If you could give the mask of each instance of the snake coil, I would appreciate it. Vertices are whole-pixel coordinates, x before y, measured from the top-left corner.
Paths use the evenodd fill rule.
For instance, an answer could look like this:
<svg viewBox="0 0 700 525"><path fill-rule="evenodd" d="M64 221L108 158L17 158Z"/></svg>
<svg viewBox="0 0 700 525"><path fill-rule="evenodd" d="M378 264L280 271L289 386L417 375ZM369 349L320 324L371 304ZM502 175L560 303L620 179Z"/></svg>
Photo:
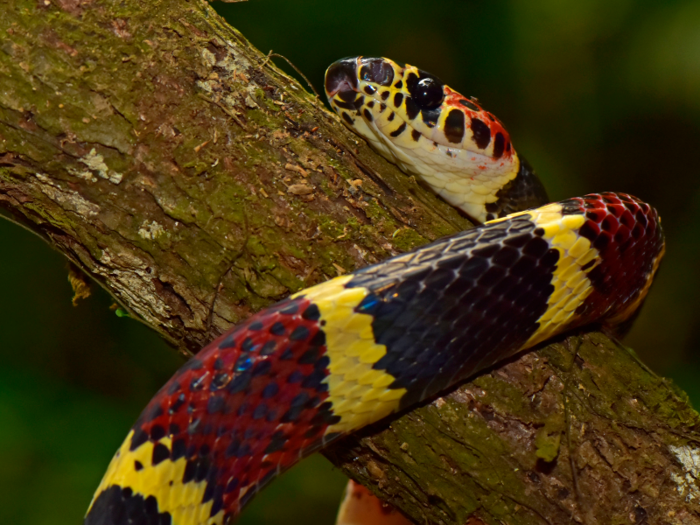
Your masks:
<svg viewBox="0 0 700 525"><path fill-rule="evenodd" d="M340 437L438 393L512 355L567 330L596 322L613 334L625 332L643 302L665 249L658 214L652 207L627 194L600 193L546 205L546 192L528 164L518 156L503 125L475 101L453 91L436 77L409 65L402 67L388 59L356 57L335 62L326 73L326 93L345 124L405 171L419 175L436 193L483 225L301 291L258 313L213 341L182 367L147 405L111 462L88 510L84 525L220 525L231 522L260 488L304 457Z"/></svg>

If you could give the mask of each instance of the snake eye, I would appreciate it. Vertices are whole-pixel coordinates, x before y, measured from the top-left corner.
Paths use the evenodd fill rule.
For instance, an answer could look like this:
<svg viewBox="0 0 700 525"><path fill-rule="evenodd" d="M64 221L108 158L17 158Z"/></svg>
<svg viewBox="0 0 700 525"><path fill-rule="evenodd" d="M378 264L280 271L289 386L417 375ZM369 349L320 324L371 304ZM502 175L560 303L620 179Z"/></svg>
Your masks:
<svg viewBox="0 0 700 525"><path fill-rule="evenodd" d="M430 110L436 108L441 105L444 99L443 86L442 82L436 78L432 77L425 77L418 81L412 91L412 97L418 106L422 109Z"/></svg>

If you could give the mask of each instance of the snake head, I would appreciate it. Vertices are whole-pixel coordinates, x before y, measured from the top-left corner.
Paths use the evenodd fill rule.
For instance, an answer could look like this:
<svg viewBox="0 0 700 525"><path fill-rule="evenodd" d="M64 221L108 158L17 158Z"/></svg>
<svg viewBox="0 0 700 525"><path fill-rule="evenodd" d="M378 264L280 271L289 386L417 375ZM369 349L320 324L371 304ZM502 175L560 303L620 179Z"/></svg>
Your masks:
<svg viewBox="0 0 700 525"><path fill-rule="evenodd" d="M450 203L481 222L488 219L487 205L499 200L498 192L519 175L521 163L512 146L509 135L499 120L480 106L476 99L465 97L453 90L434 75L410 65L403 66L387 58L371 58L359 56L340 60L332 64L326 72L325 89L331 106L340 116L345 125L368 141L374 149L404 170L419 176L437 193Z"/></svg>

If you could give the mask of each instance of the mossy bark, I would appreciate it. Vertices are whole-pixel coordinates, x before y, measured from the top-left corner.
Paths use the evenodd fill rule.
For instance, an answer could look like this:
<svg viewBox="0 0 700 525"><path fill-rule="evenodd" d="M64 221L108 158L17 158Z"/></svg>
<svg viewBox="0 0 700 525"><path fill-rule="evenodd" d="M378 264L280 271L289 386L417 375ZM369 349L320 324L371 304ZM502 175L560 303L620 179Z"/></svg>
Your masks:
<svg viewBox="0 0 700 525"><path fill-rule="evenodd" d="M478 524L700 524L698 429L700 421L684 393L646 369L629 351L598 332L571 336L534 352L527 353L436 400L397 419L360 432L326 454L360 483L372 488L381 498L403 510L417 523Z"/></svg>
<svg viewBox="0 0 700 525"><path fill-rule="evenodd" d="M108 290L133 316L152 327L182 352L193 352L232 324L289 293L464 228L469 224L457 213L371 151L295 81L286 76L200 0L107 1L103 0L8 0L0 10L0 209L14 220L37 233ZM699 523L698 417L682 394L648 372L624 351L597 333L573 337L521 358L424 407L344 441L327 455L419 523L667 523Z"/></svg>
<svg viewBox="0 0 700 525"><path fill-rule="evenodd" d="M223 329L296 290L377 261L466 226L466 221L392 166L378 158L297 82L285 75L200 0L140 1L12 0L2 8L0 68L0 203L16 218L38 232L109 290L134 316L152 326L177 347L194 352Z"/></svg>

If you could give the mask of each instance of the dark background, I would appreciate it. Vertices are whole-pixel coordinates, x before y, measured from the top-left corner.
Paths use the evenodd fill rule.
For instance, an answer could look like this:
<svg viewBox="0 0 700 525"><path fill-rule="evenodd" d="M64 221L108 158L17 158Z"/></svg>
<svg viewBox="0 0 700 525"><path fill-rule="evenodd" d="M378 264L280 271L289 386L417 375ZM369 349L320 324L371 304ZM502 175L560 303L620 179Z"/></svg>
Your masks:
<svg viewBox="0 0 700 525"><path fill-rule="evenodd" d="M296 64L321 91L324 68L338 58L355 55L384 56L410 63L435 74L463 94L475 96L507 125L516 147L535 166L554 200L595 191L612 190L630 192L659 207L669 246L661 272L639 321L626 341L659 374L671 377L699 404L700 344L700 274L698 270L700 197L698 154L700 147L700 4L695 0L506 0L489 2L426 0L332 2L316 0L251 0L246 3L214 5L259 48L283 54ZM149 398L179 365L180 359L146 328L134 320L118 318L109 308L111 301L102 291L73 308L65 261L33 235L0 220L0 285L3 291L0 316L0 523L16 525L78 524L114 451ZM332 524L344 479L325 459L315 455L276 482L244 513L241 524L274 523Z"/></svg>

